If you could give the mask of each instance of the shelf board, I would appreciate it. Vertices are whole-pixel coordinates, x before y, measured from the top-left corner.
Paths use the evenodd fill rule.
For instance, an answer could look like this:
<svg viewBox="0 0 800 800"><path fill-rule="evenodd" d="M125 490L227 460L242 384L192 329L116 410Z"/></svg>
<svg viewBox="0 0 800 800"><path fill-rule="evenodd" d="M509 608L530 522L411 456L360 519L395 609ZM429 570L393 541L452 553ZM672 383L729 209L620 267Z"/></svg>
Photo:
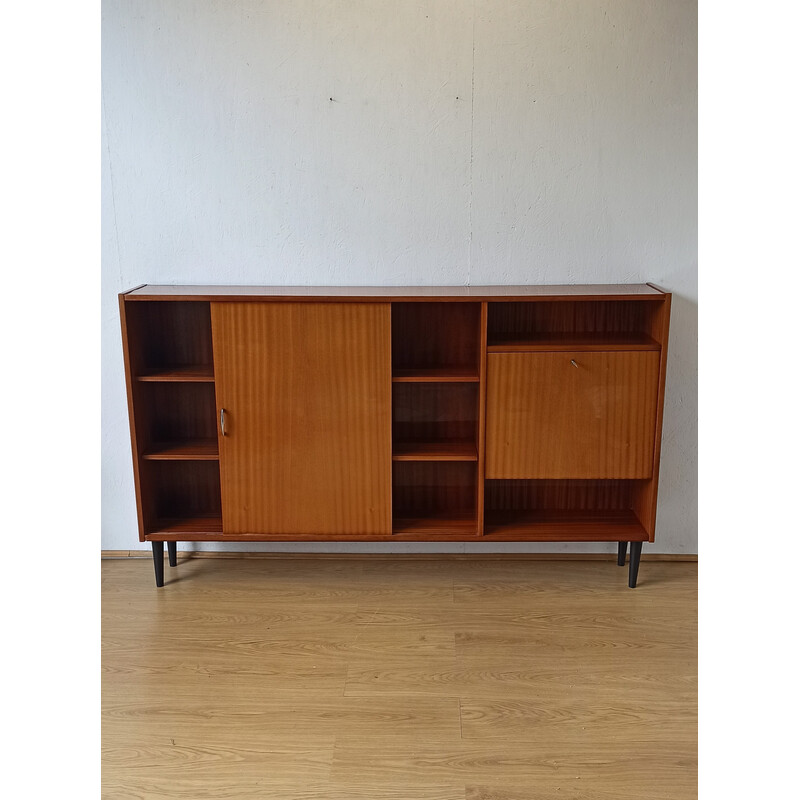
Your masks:
<svg viewBox="0 0 800 800"><path fill-rule="evenodd" d="M457 442L400 442L393 445L392 461L477 461L477 449L475 443L471 441Z"/></svg>
<svg viewBox="0 0 800 800"><path fill-rule="evenodd" d="M479 377L477 369L465 367L444 367L440 368L398 369L393 370L392 381L396 383L442 383L446 382L461 383L479 382Z"/></svg>
<svg viewBox="0 0 800 800"><path fill-rule="evenodd" d="M609 333L547 333L532 335L499 335L491 336L487 348L487 352L583 351L639 351L660 350L660 344L646 334L628 333L623 334Z"/></svg>
<svg viewBox="0 0 800 800"><path fill-rule="evenodd" d="M158 519L148 532L146 536L151 536L183 534L219 534L223 532L221 515L193 515L184 517Z"/></svg>
<svg viewBox="0 0 800 800"><path fill-rule="evenodd" d="M155 369L151 369L137 376L136 380L142 382L214 382L213 365L190 365L186 366L163 367Z"/></svg>
<svg viewBox="0 0 800 800"><path fill-rule="evenodd" d="M495 536L500 539L518 536L522 540L533 541L648 541L648 536L634 512L629 510L621 511L486 511L484 538Z"/></svg>
<svg viewBox="0 0 800 800"><path fill-rule="evenodd" d="M414 534L452 534L456 536L473 535L477 536L477 523L474 513L462 513L451 511L433 515L413 517L409 516L399 517L393 520L393 535Z"/></svg>
<svg viewBox="0 0 800 800"><path fill-rule="evenodd" d="M207 460L211 461L219 459L218 441L214 438L189 441L155 443L141 456L148 460L175 460L179 461L192 460Z"/></svg>

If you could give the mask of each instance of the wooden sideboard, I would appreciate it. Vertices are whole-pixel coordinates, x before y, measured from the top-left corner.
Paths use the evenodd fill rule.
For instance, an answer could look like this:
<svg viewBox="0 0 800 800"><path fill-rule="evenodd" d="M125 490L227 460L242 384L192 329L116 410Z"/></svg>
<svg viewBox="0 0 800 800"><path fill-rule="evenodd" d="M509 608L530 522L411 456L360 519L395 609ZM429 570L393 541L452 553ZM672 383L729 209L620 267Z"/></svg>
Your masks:
<svg viewBox="0 0 800 800"><path fill-rule="evenodd" d="M635 587L642 542L654 541L661 431L671 295L648 283L644 285L479 287L305 287L141 286L119 295L140 541L152 543L157 586L164 585L163 542L168 543L170 565L176 565L176 541L615 541L621 566L631 542L629 585Z"/></svg>

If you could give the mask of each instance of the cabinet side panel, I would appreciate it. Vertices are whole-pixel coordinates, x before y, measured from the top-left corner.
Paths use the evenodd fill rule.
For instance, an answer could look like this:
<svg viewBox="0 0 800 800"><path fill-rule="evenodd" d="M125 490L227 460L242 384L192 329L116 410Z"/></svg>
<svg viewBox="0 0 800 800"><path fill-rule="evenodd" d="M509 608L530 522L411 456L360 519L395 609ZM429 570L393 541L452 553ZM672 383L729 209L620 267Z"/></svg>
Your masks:
<svg viewBox="0 0 800 800"><path fill-rule="evenodd" d="M134 482L140 543L145 541L145 532L144 515L142 499L142 487L140 477L140 447L137 442L136 407L134 396L134 383L133 376L135 365L133 351L135 344L131 339L136 337L136 330L129 330L129 322L126 310L125 296L120 293L119 298L120 319L126 386L133 466Z"/></svg>
<svg viewBox="0 0 800 800"><path fill-rule="evenodd" d="M391 452L390 313L388 304L326 303L254 303L212 302L212 323L218 419L221 408L225 410L226 436L219 435L223 523L225 534L300 535L391 534Z"/></svg>
<svg viewBox="0 0 800 800"><path fill-rule="evenodd" d="M477 520L478 535L483 535L485 516L484 510L485 492L485 431L486 409L486 381L488 304L484 301L481 305L481 311L479 337L479 402L477 432L477 443L478 456L476 490Z"/></svg>
<svg viewBox="0 0 800 800"><path fill-rule="evenodd" d="M663 418L671 305L671 293L667 293L657 312L652 315L652 336L661 342L658 395L655 428L655 441L652 476L634 496L634 510L639 520L647 533L650 542L654 542L656 519Z"/></svg>

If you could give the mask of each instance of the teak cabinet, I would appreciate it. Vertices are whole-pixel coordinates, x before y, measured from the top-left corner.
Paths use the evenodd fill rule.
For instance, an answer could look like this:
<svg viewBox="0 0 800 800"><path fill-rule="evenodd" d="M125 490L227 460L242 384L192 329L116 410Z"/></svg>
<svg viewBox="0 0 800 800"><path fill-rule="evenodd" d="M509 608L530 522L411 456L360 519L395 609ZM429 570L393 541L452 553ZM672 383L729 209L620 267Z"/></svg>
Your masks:
<svg viewBox="0 0 800 800"><path fill-rule="evenodd" d="M642 542L654 540L659 458L671 294L649 285L578 286L366 288L142 286L119 295L140 538L153 544L157 586L163 585L163 541L168 543L170 564L176 564L176 541L616 541L621 565L631 542L629 586L635 586Z"/></svg>

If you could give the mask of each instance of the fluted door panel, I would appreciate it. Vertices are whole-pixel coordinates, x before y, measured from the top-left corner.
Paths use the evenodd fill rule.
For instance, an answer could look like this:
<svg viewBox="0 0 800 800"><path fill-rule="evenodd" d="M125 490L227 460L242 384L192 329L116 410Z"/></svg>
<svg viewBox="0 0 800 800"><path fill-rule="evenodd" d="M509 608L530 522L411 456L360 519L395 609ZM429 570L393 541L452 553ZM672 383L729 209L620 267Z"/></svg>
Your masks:
<svg viewBox="0 0 800 800"><path fill-rule="evenodd" d="M219 436L224 534L326 535L391 534L391 416L390 315L389 304L263 302L216 302L211 304L218 425L226 428Z"/></svg>
<svg viewBox="0 0 800 800"><path fill-rule="evenodd" d="M653 475L653 467L660 353L656 351L489 353L487 361L486 479L645 479Z"/></svg>

